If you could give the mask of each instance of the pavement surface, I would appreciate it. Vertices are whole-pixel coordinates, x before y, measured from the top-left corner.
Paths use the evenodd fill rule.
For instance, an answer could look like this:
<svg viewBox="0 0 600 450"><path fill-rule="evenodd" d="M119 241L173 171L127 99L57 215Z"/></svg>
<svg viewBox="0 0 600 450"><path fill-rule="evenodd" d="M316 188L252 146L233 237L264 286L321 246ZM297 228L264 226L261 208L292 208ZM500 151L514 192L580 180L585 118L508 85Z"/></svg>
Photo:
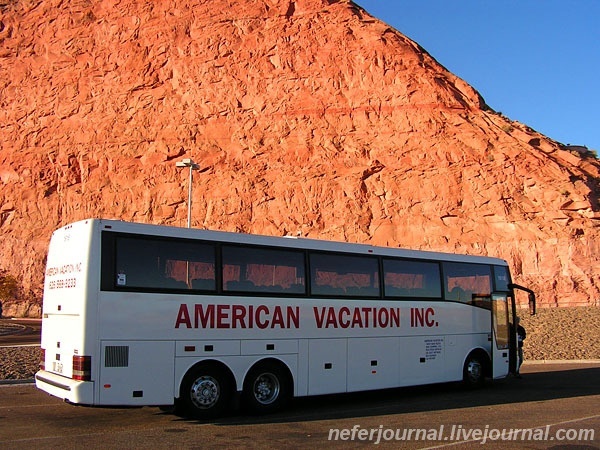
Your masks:
<svg viewBox="0 0 600 450"><path fill-rule="evenodd" d="M0 347L7 346L36 345L40 345L41 335L41 319L0 319Z"/></svg>
<svg viewBox="0 0 600 450"><path fill-rule="evenodd" d="M326 447L331 448L362 448L369 446L417 449L430 448L476 448L511 449L523 448L540 449L600 449L600 364L527 364L523 365L523 379L511 378L488 384L481 389L471 390L454 383L349 394L295 399L286 410L276 414L256 417L240 414L209 422L187 420L155 407L133 408L80 407L67 404L38 390L32 384L0 385L0 449L45 448L199 448L236 447L269 449Z"/></svg>

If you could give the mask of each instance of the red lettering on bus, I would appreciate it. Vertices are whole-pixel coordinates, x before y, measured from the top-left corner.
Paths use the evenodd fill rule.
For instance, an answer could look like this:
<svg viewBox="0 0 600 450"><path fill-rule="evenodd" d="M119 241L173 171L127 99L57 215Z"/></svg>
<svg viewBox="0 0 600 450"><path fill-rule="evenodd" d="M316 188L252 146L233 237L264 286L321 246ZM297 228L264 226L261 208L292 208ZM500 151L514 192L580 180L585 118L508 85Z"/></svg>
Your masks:
<svg viewBox="0 0 600 450"><path fill-rule="evenodd" d="M411 308L410 321L411 327L431 327L438 326L438 323L434 319L435 312L433 308L430 307L426 309L420 308Z"/></svg>
<svg viewBox="0 0 600 450"><path fill-rule="evenodd" d="M336 328L338 327L337 323L337 319L335 313L335 309L330 307L328 310L327 320L325 326L325 328L329 328L331 326L332 328Z"/></svg>
<svg viewBox="0 0 600 450"><path fill-rule="evenodd" d="M368 327L369 325L369 312L370 312L372 308L367 307L363 307L362 310L362 311L364 314L364 321L365 327Z"/></svg>
<svg viewBox="0 0 600 450"><path fill-rule="evenodd" d="M210 305L194 304L194 319L192 323L188 305L182 303L179 308L174 328L190 328L243 329L256 327L260 329L273 328L300 328L300 306L287 306L285 310L279 304L271 308L266 305L255 305L226 304ZM313 313L317 328L400 328L400 308L355 307L351 308L344 306L338 309L334 307L313 307ZM411 308L411 327L417 327L422 326L433 327L438 325L434 318L435 312L433 308Z"/></svg>
<svg viewBox="0 0 600 450"><path fill-rule="evenodd" d="M390 316L391 326L394 327L400 327L400 308L390 308Z"/></svg>
<svg viewBox="0 0 600 450"><path fill-rule="evenodd" d="M323 323L325 312L325 308L321 308L321 314L319 314L319 308L317 307L313 307L313 310L317 327L317 328L321 328L323 327Z"/></svg>
<svg viewBox="0 0 600 450"><path fill-rule="evenodd" d="M263 305L259 305L256 309L255 321L257 325L258 328L263 329L267 328L268 324L268 320L263 321L261 317L261 313L268 314L269 311L267 306Z"/></svg>
<svg viewBox="0 0 600 450"><path fill-rule="evenodd" d="M253 305L249 305L248 310L248 316L247 314L249 321L249 328L254 328L254 307Z"/></svg>
<svg viewBox="0 0 600 450"><path fill-rule="evenodd" d="M348 328L350 325L350 321L348 317L346 317L350 315L350 311L348 307L341 307L339 313L339 325L343 328Z"/></svg>
<svg viewBox="0 0 600 450"><path fill-rule="evenodd" d="M355 308L354 311L351 326L353 328L359 327L357 328L363 328L362 316L361 316L359 308Z"/></svg>
<svg viewBox="0 0 600 450"><path fill-rule="evenodd" d="M194 320L193 325L187 304L181 304L176 319L175 328L215 328L219 329L240 328L244 329L256 327L261 329L272 328L300 328L300 306L288 306L285 310L279 305L271 309L265 305L259 305L255 309L254 305L246 305L233 304L206 305L198 304L194 305Z"/></svg>
<svg viewBox="0 0 600 450"><path fill-rule="evenodd" d="M277 324L280 328L285 328L282 311L280 306L275 306L272 320L271 321L271 328L275 328Z"/></svg>
<svg viewBox="0 0 600 450"><path fill-rule="evenodd" d="M425 312L425 322L427 327L432 327L435 325L437 325L433 317L435 313L433 308L428 308Z"/></svg>
<svg viewBox="0 0 600 450"><path fill-rule="evenodd" d="M198 328L200 323L203 328L214 328L215 323L215 305L207 305L205 312L202 304L196 304L194 309L195 313L194 328Z"/></svg>
<svg viewBox="0 0 600 450"><path fill-rule="evenodd" d="M232 305L232 313L231 317L232 323L232 328L238 328L238 323L240 328L246 328L245 318L246 314L246 309L244 305Z"/></svg>
<svg viewBox="0 0 600 450"><path fill-rule="evenodd" d="M317 328L370 328L368 327L377 328L400 327L400 308L355 307L351 312L350 308L344 306L337 310L333 307L313 307L313 311Z"/></svg>
<svg viewBox="0 0 600 450"><path fill-rule="evenodd" d="M293 322L294 328L299 328L299 323L300 309L298 306L294 307L288 306L287 309L287 320L286 327L290 329Z"/></svg>
<svg viewBox="0 0 600 450"><path fill-rule="evenodd" d="M177 317L176 323L175 324L175 328L179 328L181 324L185 324L186 328L191 328L191 323L188 310L186 304L181 304L179 310Z"/></svg>
<svg viewBox="0 0 600 450"><path fill-rule="evenodd" d="M217 315L216 313L217 321L217 326L216 326L218 329L223 328L231 328L231 324L226 320L229 319L229 315L228 310L230 309L230 305L217 305Z"/></svg>
<svg viewBox="0 0 600 450"><path fill-rule="evenodd" d="M387 309L385 308L380 308L378 311L378 315L377 320L379 323L381 327L387 327L389 322L389 313ZM384 316L384 318L381 317Z"/></svg>

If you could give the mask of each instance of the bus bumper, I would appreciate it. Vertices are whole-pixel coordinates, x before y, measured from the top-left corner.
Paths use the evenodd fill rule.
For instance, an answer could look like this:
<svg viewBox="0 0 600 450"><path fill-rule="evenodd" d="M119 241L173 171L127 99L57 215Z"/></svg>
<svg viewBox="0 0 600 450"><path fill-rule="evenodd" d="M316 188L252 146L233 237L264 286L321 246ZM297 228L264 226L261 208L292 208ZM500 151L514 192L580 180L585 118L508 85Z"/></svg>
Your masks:
<svg viewBox="0 0 600 450"><path fill-rule="evenodd" d="M39 370L35 375L35 383L37 388L51 395L74 404L89 405L94 405L94 383L87 381L79 381L64 377L44 370Z"/></svg>

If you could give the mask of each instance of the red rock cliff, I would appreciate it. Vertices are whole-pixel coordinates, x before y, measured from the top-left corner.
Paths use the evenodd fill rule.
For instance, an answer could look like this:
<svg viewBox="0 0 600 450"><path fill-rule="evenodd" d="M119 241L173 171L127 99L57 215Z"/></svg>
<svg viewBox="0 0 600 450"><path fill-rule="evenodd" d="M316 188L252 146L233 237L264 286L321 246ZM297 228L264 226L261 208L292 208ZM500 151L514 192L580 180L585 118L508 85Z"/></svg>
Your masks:
<svg viewBox="0 0 600 450"><path fill-rule="evenodd" d="M87 2L50 0L45 2L13 1L0 4L0 267L16 276L39 296L43 279L45 252L52 230L72 221L93 216L183 226L186 220L187 172L175 168L175 160L191 156L205 171L194 175L193 226L277 235L301 232L304 236L414 248L498 256L508 259L517 282L536 289L541 304L597 304L600 298L599 189L600 163L589 155L565 150L560 144L489 109L475 89L446 70L414 42L346 0L247 0L240 2L214 0L151 2L136 0Z"/></svg>

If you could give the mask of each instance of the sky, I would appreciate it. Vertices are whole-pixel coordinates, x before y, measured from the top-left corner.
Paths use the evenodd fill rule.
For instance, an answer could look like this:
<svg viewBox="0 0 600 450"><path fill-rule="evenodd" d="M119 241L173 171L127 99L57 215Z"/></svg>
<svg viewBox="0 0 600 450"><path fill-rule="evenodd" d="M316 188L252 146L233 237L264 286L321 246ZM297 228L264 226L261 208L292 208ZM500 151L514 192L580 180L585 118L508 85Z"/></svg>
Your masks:
<svg viewBox="0 0 600 450"><path fill-rule="evenodd" d="M425 48L439 63L477 89L490 107L511 119L518 121L563 144L583 145L600 153L600 0L353 0L372 15L390 25Z"/></svg>

